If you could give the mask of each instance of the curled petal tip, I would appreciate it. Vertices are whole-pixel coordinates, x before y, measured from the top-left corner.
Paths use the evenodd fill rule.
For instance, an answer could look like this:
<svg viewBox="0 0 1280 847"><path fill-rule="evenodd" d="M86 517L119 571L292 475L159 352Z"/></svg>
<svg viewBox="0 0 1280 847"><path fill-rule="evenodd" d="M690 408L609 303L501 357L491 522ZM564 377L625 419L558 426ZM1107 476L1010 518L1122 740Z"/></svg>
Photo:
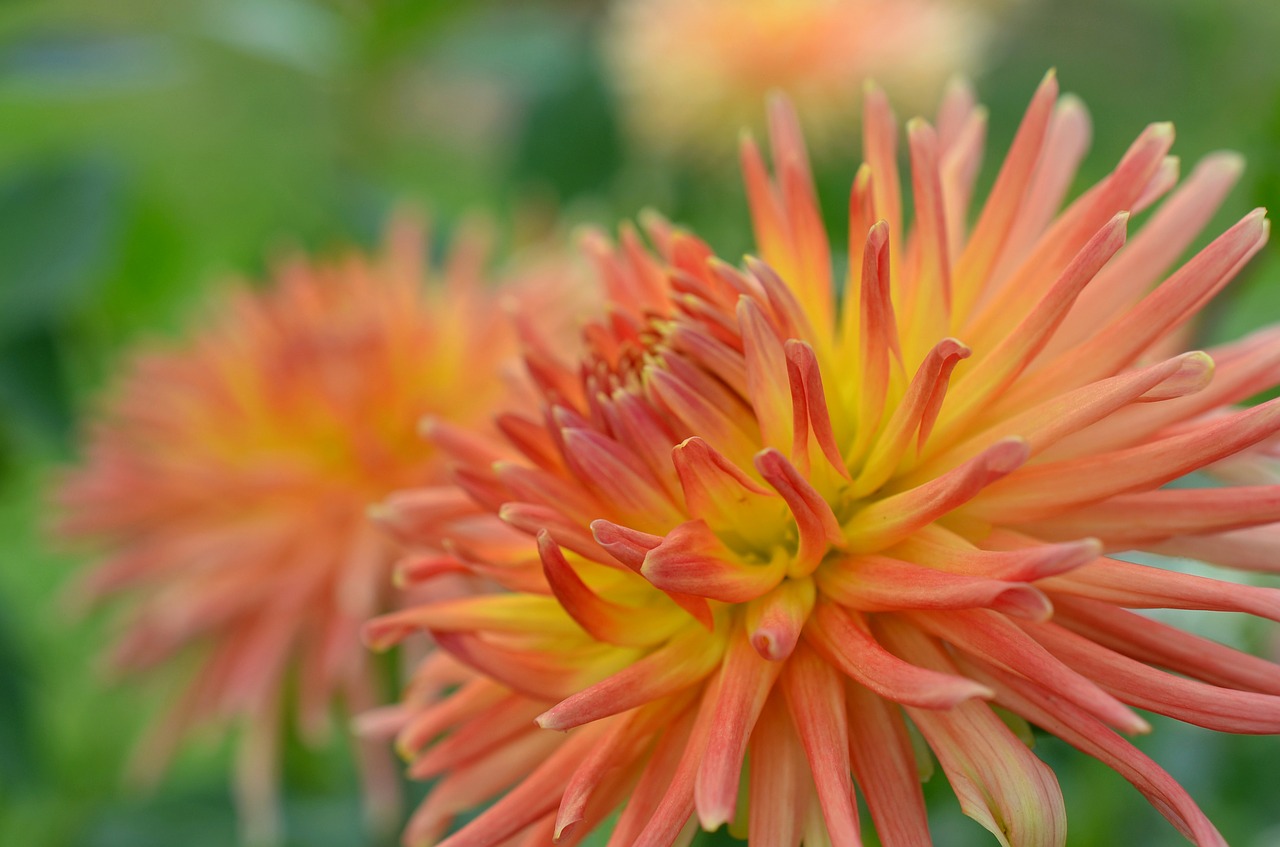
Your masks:
<svg viewBox="0 0 1280 847"><path fill-rule="evenodd" d="M360 634L362 642L371 650L378 652L383 652L396 644L404 634L402 626L388 621L383 618L376 618L367 622L361 627Z"/></svg>
<svg viewBox="0 0 1280 847"><path fill-rule="evenodd" d="M1040 622L1049 621L1053 615L1053 607L1048 598L1040 591L1029 585L1013 585L999 594L992 604L992 608L1014 617Z"/></svg>
<svg viewBox="0 0 1280 847"><path fill-rule="evenodd" d="M943 358L953 358L964 359L969 358L972 354L972 349L963 342L953 337L947 337L939 341L935 348Z"/></svg>
<svg viewBox="0 0 1280 847"><path fill-rule="evenodd" d="M564 725L562 720L555 713L557 709L553 708L539 715L535 719L535 723L542 729L557 731L567 731L568 727Z"/></svg>
<svg viewBox="0 0 1280 847"><path fill-rule="evenodd" d="M991 446L986 453L986 465L989 470L996 473L1005 474L1010 473L1023 465L1030 457L1030 446L1028 441L1020 437L1010 437L1002 440Z"/></svg>
<svg viewBox="0 0 1280 847"><path fill-rule="evenodd" d="M718 807L710 809L699 808L697 812L698 820L703 830L713 832L731 821L735 810Z"/></svg>
<svg viewBox="0 0 1280 847"><path fill-rule="evenodd" d="M579 816L576 820L565 821L563 822L557 821L553 834L553 843L558 843L563 839L573 833L577 828L583 817Z"/></svg>

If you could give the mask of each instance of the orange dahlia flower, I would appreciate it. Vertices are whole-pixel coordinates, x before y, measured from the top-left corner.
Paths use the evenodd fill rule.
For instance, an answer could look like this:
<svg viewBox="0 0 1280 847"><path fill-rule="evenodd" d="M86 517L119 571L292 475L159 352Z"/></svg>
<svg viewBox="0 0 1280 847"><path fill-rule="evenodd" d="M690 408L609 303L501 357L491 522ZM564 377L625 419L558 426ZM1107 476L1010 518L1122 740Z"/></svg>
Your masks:
<svg viewBox="0 0 1280 847"><path fill-rule="evenodd" d="M734 268L689 234L650 220L651 255L627 229L617 247L591 239L610 311L584 333L589 352L577 365L556 367L535 351L529 367L543 391L543 415L506 423L507 442L484 443L439 424L436 442L459 463L458 482L489 514L487 531L473 518L451 536L448 517L428 508L413 514L432 545L452 538L458 564L510 590L414 607L373 620L365 635L375 646L426 629L444 650L423 673L442 680L453 665L479 672L441 701L421 707L399 736L415 776L443 775L408 827L406 844L435 844L458 811L501 797L442 846L574 844L618 811L609 845L665 847L721 826L766 847L860 844L855 785L885 846L930 844L915 756L931 750L966 814L1015 847L1064 844L1067 818L1055 775L1018 736L1028 722L1114 767L1197 845L1224 843L1183 788L1121 735L1148 731L1138 708L1229 733L1280 731L1280 667L1132 611L1152 607L1232 611L1280 619L1280 592L1125 561L1110 554L1147 549L1252 570L1278 570L1280 487L1164 488L1164 484L1243 452L1280 432L1280 402L1232 407L1277 381L1280 335L1273 329L1218 350L1152 357L1265 243L1263 211L1255 210L1170 274L1240 172L1236 156L1213 154L1178 186L1170 125L1148 127L1105 179L1060 210L1090 133L1085 110L1046 77L973 225L967 211L982 148L983 114L965 88L953 88L934 127L920 119L907 124L914 224L905 231L893 118L882 94L866 102L864 163L851 189L848 275L839 279L818 210L796 118L784 100L771 104L772 175L749 139L742 156L760 256ZM1151 208L1141 232L1127 240L1130 214Z"/></svg>
<svg viewBox="0 0 1280 847"><path fill-rule="evenodd" d="M404 218L392 224L383 256L320 264L297 260L283 266L270 290L232 292L187 341L147 348L134 359L88 429L81 466L69 472L58 489L61 535L107 551L107 558L76 586L90 599L119 598L129 605L128 626L110 659L125 672L191 659L189 684L145 746L141 764L154 775L189 729L209 721L241 725L236 782L250 840L272 840L277 829L275 792L285 700L296 707L298 723L309 740L322 739L334 701L361 712L384 700L357 631L367 618L390 607L390 575L397 548L367 517L368 507L394 490L441 481L445 472L441 454L422 439L417 424L428 414L483 428L504 391L495 371L519 349L500 309L500 298L521 295L517 284L488 291L482 281L484 242L475 231L459 240L440 279L431 279L421 228ZM380 744L370 741L361 750L375 813L394 826L399 777Z"/></svg>
<svg viewBox="0 0 1280 847"><path fill-rule="evenodd" d="M644 148L687 153L732 153L730 132L740 126L756 126L763 97L776 89L795 99L810 136L821 142L840 142L851 117L856 117L863 83L875 78L913 113L933 104L945 81L956 71L976 71L989 40L991 11L975 0L619 0L614 4L605 36L606 55L624 110L624 118Z"/></svg>

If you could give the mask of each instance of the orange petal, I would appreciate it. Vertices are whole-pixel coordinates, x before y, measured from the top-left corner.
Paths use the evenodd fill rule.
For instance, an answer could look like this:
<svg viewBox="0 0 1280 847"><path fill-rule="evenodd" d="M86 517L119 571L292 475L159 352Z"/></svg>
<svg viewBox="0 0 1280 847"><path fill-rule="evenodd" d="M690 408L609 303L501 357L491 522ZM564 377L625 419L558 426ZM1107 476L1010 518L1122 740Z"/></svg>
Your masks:
<svg viewBox="0 0 1280 847"><path fill-rule="evenodd" d="M958 649L1036 680L1105 723L1127 732L1142 734L1150 731L1150 725L1088 678L1057 659L1003 615L983 610L968 610L945 613L910 613L909 619L931 634L948 642Z"/></svg>
<svg viewBox="0 0 1280 847"><path fill-rule="evenodd" d="M786 575L787 563L783 557L775 557L769 564L747 564L722 542L701 519L682 524L670 532L658 546L646 553L640 572L656 586L663 589L730 603L744 602L760 596L774 587Z"/></svg>
<svg viewBox="0 0 1280 847"><path fill-rule="evenodd" d="M748 825L751 841L766 847L800 847L803 820L799 810L807 806L811 789L810 768L802 745L780 692L775 691L767 700L751 736L749 751L751 766L749 790Z"/></svg>
<svg viewBox="0 0 1280 847"><path fill-rule="evenodd" d="M1037 523L1033 522L1020 527L1038 536L1051 539L1079 537L1083 532L1095 534L1113 550L1128 550L1180 535L1221 532L1280 521L1280 485L1200 489L1161 489L1137 494L1121 495Z"/></svg>
<svg viewBox="0 0 1280 847"><path fill-rule="evenodd" d="M824 390L816 353L808 343L791 338L785 345L785 350L793 411L795 436L791 454L794 462L804 462L804 466L814 470L819 460L813 454L815 447L834 472L847 481L850 477L837 443Z"/></svg>
<svg viewBox="0 0 1280 847"><path fill-rule="evenodd" d="M574 733L515 787L458 832L440 842L439 847L488 847L514 835L541 818L555 811L564 788L575 767L600 739L601 730L588 728Z"/></svg>
<svg viewBox="0 0 1280 847"><path fill-rule="evenodd" d="M1058 94L1056 75L1051 70L1039 85L1027 109L964 251L957 257L955 270L956 288L956 314L967 315L981 296L1010 231L1016 221L1027 186L1036 165Z"/></svg>
<svg viewBox="0 0 1280 847"><path fill-rule="evenodd" d="M1039 520L1113 496L1156 487L1236 452L1280 431L1280 401L1273 401L1207 422L1188 432L1123 450L1039 465L1023 470L1014 477L994 484L966 507L966 513L982 519L993 519L1006 523Z"/></svg>
<svg viewBox="0 0 1280 847"><path fill-rule="evenodd" d="M861 843L857 811L850 774L848 727L844 690L841 680L830 666L806 647L800 646L787 662L780 683L796 728L808 758L827 832L833 844L858 847Z"/></svg>
<svg viewBox="0 0 1280 847"><path fill-rule="evenodd" d="M560 605L581 627L597 640L616 645L642 647L661 642L672 633L672 623L665 625L651 617L647 627L634 626L634 618L640 610L615 603L601 597L588 587L571 565L549 533L544 530L538 533L537 540L539 554L548 582Z"/></svg>
<svg viewBox="0 0 1280 847"><path fill-rule="evenodd" d="M1103 647L1056 624L1023 622L1024 629L1062 661L1070 664L1127 703L1216 731L1244 734L1272 734L1280 732L1280 696L1223 688L1163 672Z"/></svg>
<svg viewBox="0 0 1280 847"><path fill-rule="evenodd" d="M848 608L863 611L933 610L990 608L1015 616L1046 620L1052 613L1052 607L1042 593L1031 585L949 572L879 555L848 556L823 568L816 576L823 595Z"/></svg>
<svg viewBox="0 0 1280 847"><path fill-rule="evenodd" d="M744 630L738 629L731 638L725 654L705 751L697 772L694 794L697 814L704 829L712 831L735 817L741 771L750 735L783 664L763 659L751 645Z"/></svg>
<svg viewBox="0 0 1280 847"><path fill-rule="evenodd" d="M787 579L768 593L750 602L747 607L744 622L751 644L763 658L772 661L785 660L794 650L801 632L813 608L816 597L814 582L809 579Z"/></svg>
<svg viewBox="0 0 1280 847"><path fill-rule="evenodd" d="M1175 608L1243 612L1280 622L1280 589L1240 584L1112 559L1103 558L1065 574L1043 580L1040 585L1047 590L1102 600L1131 608Z"/></svg>
<svg viewBox="0 0 1280 847"><path fill-rule="evenodd" d="M899 709L860 685L847 684L850 762L859 787L867 803L880 843L885 847L929 847L934 843L929 835L927 815L913 748Z"/></svg>
<svg viewBox="0 0 1280 847"><path fill-rule="evenodd" d="M1029 453L1026 442L1015 437L997 442L974 458L930 482L874 502L861 510L845 525L846 549L856 553L874 552L902 540L913 532L971 500L989 485L1017 469L1027 460Z"/></svg>
<svg viewBox="0 0 1280 847"><path fill-rule="evenodd" d="M968 699L989 697L992 693L981 685L959 676L932 671L905 662L884 648L875 638L860 615L849 613L830 601L818 602L809 624L804 631L804 638L830 662L848 676L887 700L929 709L948 709Z"/></svg>
<svg viewBox="0 0 1280 847"><path fill-rule="evenodd" d="M1008 708L1085 753L1094 757L1129 781L1187 838L1200 847L1226 847L1225 841L1182 787L1153 761L1087 713L1023 678L985 664L978 673L998 691L999 701Z"/></svg>
<svg viewBox="0 0 1280 847"><path fill-rule="evenodd" d="M1031 582L1060 573L1067 572L1097 558L1103 550L1099 541L1089 538L1054 544L1032 544L1000 550L980 549L935 525L913 534L899 544L885 551L888 556L949 572L1012 582ZM1001 532L995 529L993 536Z"/></svg>
<svg viewBox="0 0 1280 847"><path fill-rule="evenodd" d="M864 497L876 491L892 477L908 449L913 436L917 436L917 445L923 446L945 398L952 374L957 364L971 355L970 348L952 338L944 338L927 354L908 386L906 394L875 441L865 464L859 472L851 492L853 497Z"/></svg>
<svg viewBox="0 0 1280 847"><path fill-rule="evenodd" d="M680 691L703 680L719 663L723 648L722 638L712 638L709 643L707 634L699 630L686 630L679 633L665 645L623 667L619 672L565 698L537 718L537 723L545 729L568 730L652 702Z"/></svg>
<svg viewBox="0 0 1280 847"><path fill-rule="evenodd" d="M790 462L777 450L770 448L755 454L755 466L767 483L774 488L787 504L795 520L798 536L798 545L792 570L799 575L811 573L832 546L842 546L844 538L835 516L826 500L804 479Z"/></svg>
<svg viewBox="0 0 1280 847"><path fill-rule="evenodd" d="M1246 653L1106 602L1055 593L1055 622L1101 645L1148 664L1158 666L1220 686L1280 695L1280 665Z"/></svg>
<svg viewBox="0 0 1280 847"><path fill-rule="evenodd" d="M1063 847L1066 837L1066 816L1061 793L1052 770L1038 760L987 705L967 701L943 712L906 707L909 715L932 749L957 796L964 813L992 832L1004 847ZM956 673L954 666L938 645L911 627L896 622L886 629L891 647L908 661L939 672Z"/></svg>

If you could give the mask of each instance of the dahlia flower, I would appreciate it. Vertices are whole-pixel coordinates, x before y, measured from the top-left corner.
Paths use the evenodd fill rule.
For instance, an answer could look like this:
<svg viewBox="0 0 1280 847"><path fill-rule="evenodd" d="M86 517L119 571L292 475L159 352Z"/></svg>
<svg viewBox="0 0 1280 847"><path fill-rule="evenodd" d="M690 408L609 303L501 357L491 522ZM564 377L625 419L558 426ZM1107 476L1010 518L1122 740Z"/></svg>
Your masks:
<svg viewBox="0 0 1280 847"><path fill-rule="evenodd" d="M667 0L616 0L604 36L605 55L623 110L622 116L643 149L700 155L732 155L731 132L741 126L756 126L762 99L776 88L794 98L811 138L824 146L844 141L843 130L856 115L864 81L874 78L914 113L932 105L946 80L956 71L975 71L990 40L990 18L997 12L971 0Z"/></svg>
<svg viewBox="0 0 1280 847"><path fill-rule="evenodd" d="M1169 124L1150 125L1106 178L1061 209L1089 136L1087 113L1049 75L1036 92L988 198L970 225L968 209L983 142L983 113L963 86L950 90L935 126L916 119L906 126L914 223L905 232L893 114L877 92L866 101L863 164L851 187L848 275L838 275L817 207L797 119L784 99L770 104L772 172L749 138L741 153L760 257L732 267L691 234L650 218L648 252L629 228L615 247L596 235L587 244L608 294L608 315L587 327L582 361L557 366L536 350L528 357L544 412L505 421L505 440L483 440L442 422L431 427L437 444L457 462L457 484L488 512L458 525L427 501L402 506L427 544L451 544L455 564L507 589L408 608L371 621L365 636L376 647L423 629L444 649L424 666L423 678L458 682L444 698L420 704L398 739L416 777L441 777L407 828L407 845L573 845L617 812L609 845L674 845L725 824L754 845L860 844L855 786L883 845L930 844L916 756L934 757L966 814L1015 847L1064 844L1067 820L1056 776L1022 741L1030 723L1116 769L1195 844L1220 845L1223 839L1176 781L1123 737L1149 730L1141 709L1228 733L1280 731L1280 667L1146 616L1146 608L1234 611L1280 620L1280 591L1128 562L1111 554L1142 549L1256 571L1280 571L1280 487L1166 488L1164 484L1237 456L1280 432L1280 401L1234 407L1278 379L1280 331L1272 329L1213 351L1152 355L1262 247L1269 228L1258 209L1170 273L1240 173L1237 156L1211 154L1179 185ZM490 808L449 836L455 814L496 798ZM1150 209L1143 228L1128 240L1130 215Z"/></svg>
<svg viewBox="0 0 1280 847"><path fill-rule="evenodd" d="M150 347L137 354L88 428L82 463L59 486L60 535L105 551L106 558L76 586L89 601L117 598L128 607L127 627L109 659L127 673L170 664L186 664L189 683L143 747L139 763L153 778L188 731L206 722L240 725L236 790L251 841L273 841L283 710L292 706L305 739L321 742L335 701L360 712L382 702L385 683L376 678L359 638L360 624L391 605L389 577L399 550L367 516L368 508L394 490L440 481L445 473L440 453L421 438L417 421L429 414L483 428L504 390L494 371L519 348L498 307L501 297L521 296L517 283L490 292L482 282L485 241L477 231L460 238L440 279L430 279L422 228L405 217L392 223L382 257L316 264L296 259L281 268L271 289L232 291L184 342ZM367 741L361 752L373 815L394 827L399 786L394 762L377 741Z"/></svg>

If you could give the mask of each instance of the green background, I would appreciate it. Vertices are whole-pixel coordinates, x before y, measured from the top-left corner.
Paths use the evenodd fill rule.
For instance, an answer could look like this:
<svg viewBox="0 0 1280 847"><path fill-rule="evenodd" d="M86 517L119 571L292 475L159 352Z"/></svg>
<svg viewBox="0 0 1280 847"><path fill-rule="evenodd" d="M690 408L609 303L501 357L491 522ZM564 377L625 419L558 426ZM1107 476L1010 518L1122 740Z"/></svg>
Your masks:
<svg viewBox="0 0 1280 847"><path fill-rule="evenodd" d="M159 792L147 795L122 787L123 763L163 687L108 685L93 658L112 626L110 614L78 619L59 600L59 590L78 563L42 545L49 474L73 458L77 423L127 343L176 330L216 282L230 275L258 276L279 251L297 245L320 251L373 242L390 207L409 199L429 208L445 230L464 213L485 209L507 232L529 209L555 209L567 222L612 222L652 205L702 232L728 256L749 245L745 204L733 175L711 167L654 162L625 139L596 47L601 11L589 3L439 3L420 0L113 0L6 0L0 14L0 844L36 847L205 847L234 843L226 784L227 746L214 736L196 740ZM1063 2L1015 3L977 87L992 111L986 181L1040 75L1054 65L1066 90L1082 95L1094 118L1095 140L1078 185L1103 175L1147 122L1174 120L1184 167L1219 146L1244 151L1250 166L1218 225L1256 205L1280 206L1280 4L1254 0L1090 0ZM1157 732L1139 744L1183 782L1235 846L1280 845L1276 738L1229 738L1157 720ZM1122 779L1050 738L1038 748L1059 774L1068 800L1072 845L1179 844L1182 840ZM291 845L362 845L352 769L343 749L311 752L291 743L285 772ZM1201 325L1208 339L1231 338L1280 314L1280 254L1273 248L1247 270ZM928 785L939 845L992 844L990 836L961 816L941 777ZM856 158L853 148L819 158L820 191L836 223ZM1260 647L1278 640L1267 627L1215 623L1215 633Z"/></svg>

